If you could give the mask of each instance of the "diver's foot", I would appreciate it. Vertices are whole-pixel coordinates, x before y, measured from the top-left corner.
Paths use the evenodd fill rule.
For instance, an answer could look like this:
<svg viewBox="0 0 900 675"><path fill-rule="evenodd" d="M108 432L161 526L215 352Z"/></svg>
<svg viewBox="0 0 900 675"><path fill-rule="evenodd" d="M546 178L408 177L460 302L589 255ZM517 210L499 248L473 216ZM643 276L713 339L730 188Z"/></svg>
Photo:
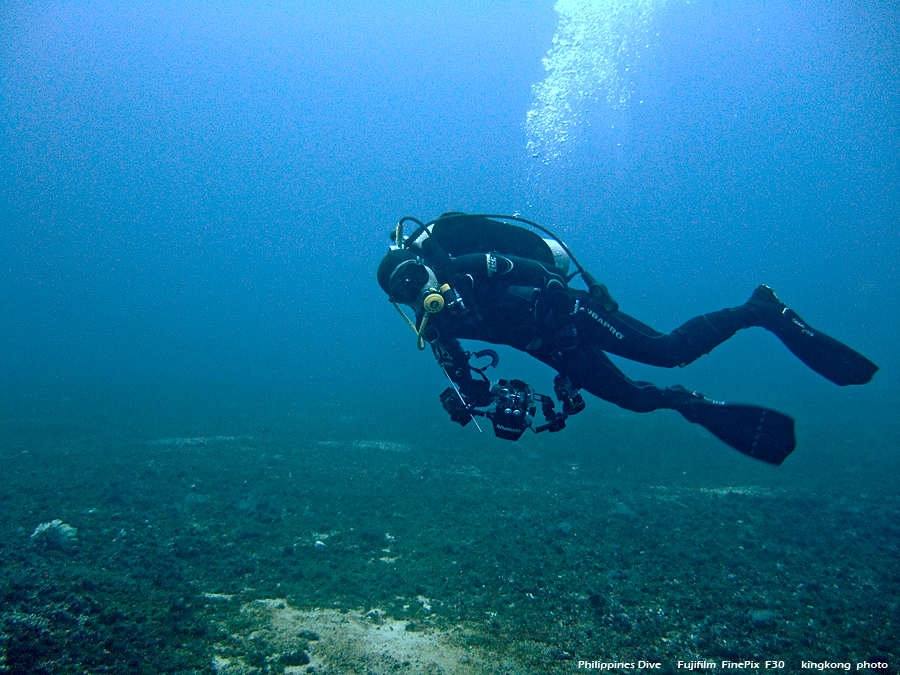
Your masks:
<svg viewBox="0 0 900 675"><path fill-rule="evenodd" d="M697 405L708 400L701 393L689 390L681 385L674 385L663 390L663 394L667 408L680 412L688 421L696 422Z"/></svg>
<svg viewBox="0 0 900 675"><path fill-rule="evenodd" d="M778 298L770 287L763 285L759 285L754 291L745 305L752 311L756 325L771 330L774 323L784 318L785 314L790 311Z"/></svg>

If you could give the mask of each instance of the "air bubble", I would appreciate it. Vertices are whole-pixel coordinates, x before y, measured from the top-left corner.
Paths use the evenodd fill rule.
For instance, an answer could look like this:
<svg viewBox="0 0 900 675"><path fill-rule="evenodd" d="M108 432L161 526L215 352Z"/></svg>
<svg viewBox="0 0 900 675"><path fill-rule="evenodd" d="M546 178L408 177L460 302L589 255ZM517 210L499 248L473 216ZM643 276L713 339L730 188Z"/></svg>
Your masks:
<svg viewBox="0 0 900 675"><path fill-rule="evenodd" d="M548 74L543 81L533 86L533 103L526 116L525 127L527 138L526 146L531 154L548 165L563 155L562 145L569 139L577 138L577 131L585 122L585 116L600 104L619 111L628 105L635 85L628 77L638 56L633 45L649 46L647 39L650 22L666 0L558 0L554 8L559 16L559 24L550 49L542 61Z"/></svg>

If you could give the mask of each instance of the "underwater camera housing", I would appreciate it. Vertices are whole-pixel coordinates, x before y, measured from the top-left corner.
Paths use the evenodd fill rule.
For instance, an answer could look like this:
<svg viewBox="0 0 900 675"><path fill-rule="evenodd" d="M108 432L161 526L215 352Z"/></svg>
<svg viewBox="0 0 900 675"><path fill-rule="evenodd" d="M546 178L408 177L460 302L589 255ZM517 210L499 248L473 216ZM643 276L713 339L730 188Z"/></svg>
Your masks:
<svg viewBox="0 0 900 675"><path fill-rule="evenodd" d="M519 439L524 432L531 424L531 417L535 415L534 389L521 380L500 380L490 389L495 405L494 409L488 412L486 416L491 420L497 437L514 441Z"/></svg>
<svg viewBox="0 0 900 675"><path fill-rule="evenodd" d="M491 420L497 437L507 440L515 441L519 439L526 429L530 428L536 433L544 431L556 432L564 429L566 419L584 408L584 404L575 388L571 392L581 405L572 407L571 400L567 411L557 413L554 409L554 403L550 397L535 392L531 386L520 380L500 380L490 388L491 408L485 411L466 403L455 386L449 387L439 396L443 407L450 415L452 421L465 426L477 416L484 416ZM535 428L532 424L536 409L536 402L540 402L545 423Z"/></svg>
<svg viewBox="0 0 900 675"><path fill-rule="evenodd" d="M468 398L464 397L446 370L444 372L451 384L440 396L442 405L453 421L465 427L472 420L480 430L474 416L483 416L491 420L496 437L516 442L529 427L537 434L543 431L558 432L564 428L566 419L584 409L585 405L577 387L573 386L568 377L559 374L554 381L554 390L563 406L563 412L555 412L553 400L548 396L536 392L530 385L519 379L507 380L501 379L492 384L483 373L486 369L497 365L499 358L495 351L488 349L473 353L467 353L468 359L490 357L492 362L481 368L469 364L469 368L482 378L468 384ZM532 425L538 402L545 422L537 427ZM478 409L487 406L487 410Z"/></svg>

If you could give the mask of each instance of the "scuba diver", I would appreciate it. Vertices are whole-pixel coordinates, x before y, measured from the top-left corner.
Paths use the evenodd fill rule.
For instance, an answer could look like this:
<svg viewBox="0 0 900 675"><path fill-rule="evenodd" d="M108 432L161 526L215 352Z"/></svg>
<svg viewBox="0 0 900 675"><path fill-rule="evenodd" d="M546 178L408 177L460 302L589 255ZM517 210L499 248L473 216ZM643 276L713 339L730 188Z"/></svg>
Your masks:
<svg viewBox="0 0 900 675"><path fill-rule="evenodd" d="M868 383L879 367L854 350L810 326L762 284L743 305L697 316L665 335L620 311L606 287L582 268L565 244L548 229L517 216L478 215L450 212L426 224L410 216L400 220L392 236L393 244L377 270L378 283L416 332L419 350L429 344L451 384L439 397L452 420L464 426L479 416L492 420L496 436L516 441L528 427L536 432L562 430L568 417L585 409L580 389L633 412L674 409L689 421L700 425L740 452L772 464L780 465L795 447L794 420L780 412L752 405L719 402L680 386L660 388L648 382L630 380L610 360L607 353L650 365L669 368L687 365L745 328L761 327L773 333L806 365L839 386ZM484 371L498 363L497 353L490 349L466 352L458 340L472 340L509 346L532 355L558 372L553 389L562 409L557 413L552 397L540 394L520 379L490 381ZM588 290L569 288L577 273L582 276ZM538 403L546 422L537 426L532 423ZM415 319L408 318L400 304L413 308ZM416 226L407 238L403 231L407 222ZM539 233L508 221L529 225Z"/></svg>

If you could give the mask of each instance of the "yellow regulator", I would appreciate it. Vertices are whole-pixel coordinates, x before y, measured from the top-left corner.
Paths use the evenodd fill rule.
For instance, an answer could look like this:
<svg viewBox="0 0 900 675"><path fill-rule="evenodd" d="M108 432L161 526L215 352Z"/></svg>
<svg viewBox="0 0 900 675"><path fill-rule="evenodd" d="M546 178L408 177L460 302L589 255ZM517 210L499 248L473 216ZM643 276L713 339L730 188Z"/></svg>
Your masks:
<svg viewBox="0 0 900 675"><path fill-rule="evenodd" d="M440 311L443 309L445 302L443 297L439 292L431 291L424 297L423 304L424 308L427 312L432 314Z"/></svg>

